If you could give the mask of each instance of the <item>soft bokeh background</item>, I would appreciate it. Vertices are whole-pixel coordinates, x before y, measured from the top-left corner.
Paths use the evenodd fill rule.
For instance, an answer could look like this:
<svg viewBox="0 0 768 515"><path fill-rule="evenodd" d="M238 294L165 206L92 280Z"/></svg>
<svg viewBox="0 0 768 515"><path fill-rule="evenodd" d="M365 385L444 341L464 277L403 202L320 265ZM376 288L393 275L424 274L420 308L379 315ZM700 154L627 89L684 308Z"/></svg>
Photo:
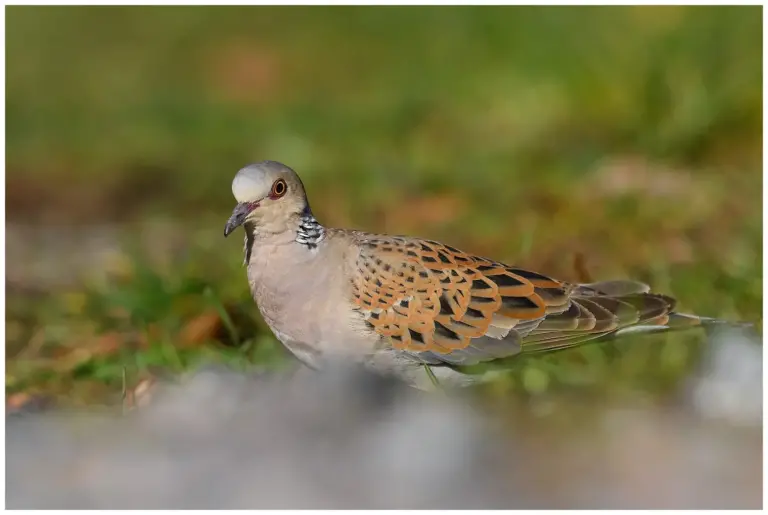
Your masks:
<svg viewBox="0 0 768 515"><path fill-rule="evenodd" d="M6 11L6 387L7 413L22 414L44 407L107 406L141 415L113 426L54 418L8 419L9 502L18 507L446 507L757 507L761 504L762 258L761 254L762 16L761 7L492 7L9 7ZM757 332L709 335L699 331L632 339L517 360L513 369L473 395L472 409L413 404L406 393L393 400L362 383L296 387L298 395L244 379L255 370L279 375L293 363L262 322L246 288L240 236L223 239L223 226L233 207L229 181L242 165L264 159L282 160L303 175L316 216L327 225L423 236L572 281L633 277L678 297L682 311L755 323ZM203 375L156 402L157 389L210 363L236 370L234 375ZM500 439L485 438L479 412L495 415Z"/></svg>
<svg viewBox="0 0 768 515"><path fill-rule="evenodd" d="M236 367L282 367L291 362L260 319L246 289L239 236L224 240L221 232L233 205L229 182L242 164L267 158L285 162L302 174L318 219L328 225L423 236L570 280L635 277L679 298L682 310L759 324L762 308L761 229L761 11L759 7L526 8L522 7L9 7L7 11L6 124L7 362L6 389L11 407L46 398L67 404L118 403L122 393L161 371L182 372L202 362L220 361ZM675 388L700 360L700 333L640 339L521 360L495 391L504 395L539 396L565 391L598 397L629 394L652 399Z"/></svg>

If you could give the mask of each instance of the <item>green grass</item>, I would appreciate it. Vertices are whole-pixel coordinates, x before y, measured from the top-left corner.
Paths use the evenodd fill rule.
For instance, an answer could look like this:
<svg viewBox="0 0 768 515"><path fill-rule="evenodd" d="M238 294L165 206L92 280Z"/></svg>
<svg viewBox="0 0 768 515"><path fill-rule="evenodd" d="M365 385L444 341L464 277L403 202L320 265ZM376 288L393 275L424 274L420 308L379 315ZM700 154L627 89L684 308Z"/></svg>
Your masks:
<svg viewBox="0 0 768 515"><path fill-rule="evenodd" d="M124 368L132 378L156 366L182 371L203 360L222 360L237 366L285 364L285 355L259 318L246 289L239 241L222 240L221 231L233 203L228 185L236 170L248 161L279 159L301 172L318 218L328 224L428 237L575 281L574 256L582 252L594 278L632 276L679 297L682 308L703 314L759 322L762 302L761 229L761 12L759 7L618 7L612 8L438 7L9 7L7 11L6 132L8 222L43 226L114 222L129 251L129 265L112 279L33 297L22 289L8 291L7 392L46 392L85 402L119 392ZM576 385L654 389L686 374L696 346L687 340L653 338L649 344L596 347L521 360L512 377L529 392ZM188 250L165 260L151 260L138 228L159 219L172 221ZM181 344L185 332L202 320L213 321L196 341Z"/></svg>

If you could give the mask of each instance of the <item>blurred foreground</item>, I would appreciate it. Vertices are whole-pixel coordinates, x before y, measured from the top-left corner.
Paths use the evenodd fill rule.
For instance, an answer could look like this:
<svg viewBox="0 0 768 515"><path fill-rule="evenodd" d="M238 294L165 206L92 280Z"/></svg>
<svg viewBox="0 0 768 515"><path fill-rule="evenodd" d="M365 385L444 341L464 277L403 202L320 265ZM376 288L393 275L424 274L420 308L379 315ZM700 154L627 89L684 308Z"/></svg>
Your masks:
<svg viewBox="0 0 768 515"><path fill-rule="evenodd" d="M760 508L762 496L761 349L747 333L730 331L713 335L703 368L664 406L632 402L597 406L578 401L547 408L547 399L522 406L505 400L475 403L468 395L425 394L377 377L343 369L320 375L303 369L292 376L241 374L212 367L154 388L139 408L118 420L112 416L18 413L7 419L7 507L12 508L122 509L329 508L625 508L668 509Z"/></svg>

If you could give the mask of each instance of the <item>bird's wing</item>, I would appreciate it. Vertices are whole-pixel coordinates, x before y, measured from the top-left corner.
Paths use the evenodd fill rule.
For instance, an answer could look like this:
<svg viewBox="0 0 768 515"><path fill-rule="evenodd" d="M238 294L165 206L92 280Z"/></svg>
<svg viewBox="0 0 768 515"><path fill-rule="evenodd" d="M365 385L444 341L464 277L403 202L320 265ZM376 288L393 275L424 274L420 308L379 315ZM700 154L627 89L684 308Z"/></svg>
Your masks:
<svg viewBox="0 0 768 515"><path fill-rule="evenodd" d="M428 363L473 364L514 355L523 350L548 350L566 347L613 332L628 325L663 323L674 305L672 299L647 293L647 286L629 281L578 285L561 282L546 276L470 254L438 242L413 238L367 235L358 237L359 248L352 280L352 302L373 331L389 340L394 348L408 353Z"/></svg>

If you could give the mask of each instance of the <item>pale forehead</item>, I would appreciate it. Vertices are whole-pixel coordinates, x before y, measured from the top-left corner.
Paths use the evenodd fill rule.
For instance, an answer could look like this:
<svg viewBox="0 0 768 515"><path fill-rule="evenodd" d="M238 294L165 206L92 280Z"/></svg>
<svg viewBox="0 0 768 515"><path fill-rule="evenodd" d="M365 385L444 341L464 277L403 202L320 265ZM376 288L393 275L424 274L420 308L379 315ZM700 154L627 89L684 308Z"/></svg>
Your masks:
<svg viewBox="0 0 768 515"><path fill-rule="evenodd" d="M232 192L235 198L239 202L248 202L265 196L269 191L275 179L280 176L292 175L295 173L290 168L280 163L273 161L265 161L263 162L250 164L238 171L232 183Z"/></svg>

